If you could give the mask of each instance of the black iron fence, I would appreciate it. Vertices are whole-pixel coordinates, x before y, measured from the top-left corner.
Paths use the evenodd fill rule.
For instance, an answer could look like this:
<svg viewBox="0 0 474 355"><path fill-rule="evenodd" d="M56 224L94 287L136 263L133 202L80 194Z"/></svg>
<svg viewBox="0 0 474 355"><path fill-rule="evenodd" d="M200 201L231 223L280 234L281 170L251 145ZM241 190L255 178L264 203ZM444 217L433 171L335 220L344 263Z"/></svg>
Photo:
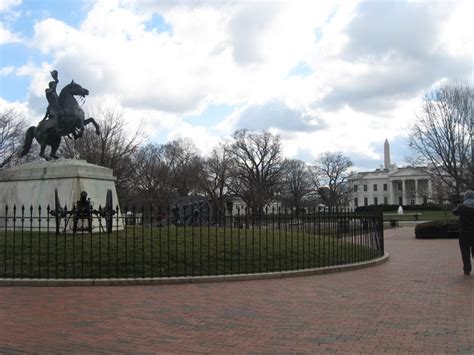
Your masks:
<svg viewBox="0 0 474 355"><path fill-rule="evenodd" d="M296 214L293 210L280 209L254 215L239 211L236 215L216 216L193 211L182 218L171 210L158 212L144 209L116 209L112 212L87 214L64 210L60 213L46 209L6 207L0 214L0 277L7 278L61 279L108 278L138 278L217 275L272 272L313 268L347 264L373 259L384 255L383 218L381 213L356 212L345 210L326 212L311 209L305 213Z"/></svg>

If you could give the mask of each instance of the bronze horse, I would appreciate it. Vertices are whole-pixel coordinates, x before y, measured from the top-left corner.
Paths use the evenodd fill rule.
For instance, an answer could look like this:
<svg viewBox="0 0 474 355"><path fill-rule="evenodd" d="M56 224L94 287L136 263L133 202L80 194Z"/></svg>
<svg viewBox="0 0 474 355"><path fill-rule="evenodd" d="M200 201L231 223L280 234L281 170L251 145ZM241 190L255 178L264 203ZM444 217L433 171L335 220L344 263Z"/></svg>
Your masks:
<svg viewBox="0 0 474 355"><path fill-rule="evenodd" d="M34 137L41 146L40 156L47 160L59 158L56 154L61 142L61 137L66 136L73 135L75 139L82 137L86 125L92 123L95 127L95 134L100 135L100 128L96 121L92 118L84 119L84 112L76 100L75 95L83 97L87 96L90 92L73 81L61 90L59 97L59 102L60 112L62 119L62 126L58 128L57 117L53 117L47 120L43 120L36 127L32 126L27 130L24 144L20 156L26 155L30 149ZM45 156L45 149L48 144L51 148L50 157Z"/></svg>

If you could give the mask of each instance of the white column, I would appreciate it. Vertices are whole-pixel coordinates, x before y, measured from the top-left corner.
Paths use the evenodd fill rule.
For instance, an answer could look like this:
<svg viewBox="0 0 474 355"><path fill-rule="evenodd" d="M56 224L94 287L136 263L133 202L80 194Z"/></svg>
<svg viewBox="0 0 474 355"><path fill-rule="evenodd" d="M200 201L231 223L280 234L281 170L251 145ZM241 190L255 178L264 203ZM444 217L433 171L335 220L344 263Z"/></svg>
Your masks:
<svg viewBox="0 0 474 355"><path fill-rule="evenodd" d="M395 199L396 194L395 191L395 183L394 181L390 181L390 187L389 185L390 191L390 200L389 198L390 204L396 204Z"/></svg>
<svg viewBox="0 0 474 355"><path fill-rule="evenodd" d="M428 199L431 199L433 196L432 186L432 182L430 178L428 178L427 191L427 195Z"/></svg>
<svg viewBox="0 0 474 355"><path fill-rule="evenodd" d="M402 189L403 189L402 193L403 199L402 203L406 205L407 203L408 196L407 192L408 190L407 185L407 181L408 180L404 179L402 181Z"/></svg>
<svg viewBox="0 0 474 355"><path fill-rule="evenodd" d="M393 200L394 204L398 205L398 197L400 193L399 190L399 183L402 181L397 180L395 181L394 182L394 187L393 185L394 193Z"/></svg>
<svg viewBox="0 0 474 355"><path fill-rule="evenodd" d="M415 179L415 204L418 204L419 203L418 198L419 200L419 188L418 184L419 180L417 179Z"/></svg>

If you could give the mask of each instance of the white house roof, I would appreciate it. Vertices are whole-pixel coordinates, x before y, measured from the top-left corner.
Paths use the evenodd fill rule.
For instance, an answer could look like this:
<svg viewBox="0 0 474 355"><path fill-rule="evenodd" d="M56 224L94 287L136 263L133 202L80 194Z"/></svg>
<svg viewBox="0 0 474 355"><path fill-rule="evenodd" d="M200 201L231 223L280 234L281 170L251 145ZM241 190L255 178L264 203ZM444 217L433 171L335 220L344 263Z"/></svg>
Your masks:
<svg viewBox="0 0 474 355"><path fill-rule="evenodd" d="M388 176L389 172L388 170L377 169L377 170L369 172L360 172L355 175L351 180L368 179L387 179L389 175Z"/></svg>
<svg viewBox="0 0 474 355"><path fill-rule="evenodd" d="M427 178L428 176L425 171L426 167L405 167L403 168L399 168L395 170L389 172L388 176L390 179L401 178L411 178L418 177Z"/></svg>

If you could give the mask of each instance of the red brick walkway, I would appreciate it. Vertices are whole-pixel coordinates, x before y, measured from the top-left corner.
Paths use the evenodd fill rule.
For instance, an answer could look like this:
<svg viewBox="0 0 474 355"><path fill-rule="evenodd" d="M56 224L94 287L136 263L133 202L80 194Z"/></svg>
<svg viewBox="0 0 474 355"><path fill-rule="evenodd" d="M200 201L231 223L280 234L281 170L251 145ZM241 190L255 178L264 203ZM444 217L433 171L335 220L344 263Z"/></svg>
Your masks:
<svg viewBox="0 0 474 355"><path fill-rule="evenodd" d="M221 353L236 352L301 352L305 353L328 352L380 353L385 351L396 353L444 352L474 353L474 277L464 277L456 240L414 240L412 228L400 228L386 232L386 249L391 254L388 262L376 267L336 274L258 281L160 286L39 288L15 287L0 287L0 353L32 352L43 353L110 353L203 352Z"/></svg>

